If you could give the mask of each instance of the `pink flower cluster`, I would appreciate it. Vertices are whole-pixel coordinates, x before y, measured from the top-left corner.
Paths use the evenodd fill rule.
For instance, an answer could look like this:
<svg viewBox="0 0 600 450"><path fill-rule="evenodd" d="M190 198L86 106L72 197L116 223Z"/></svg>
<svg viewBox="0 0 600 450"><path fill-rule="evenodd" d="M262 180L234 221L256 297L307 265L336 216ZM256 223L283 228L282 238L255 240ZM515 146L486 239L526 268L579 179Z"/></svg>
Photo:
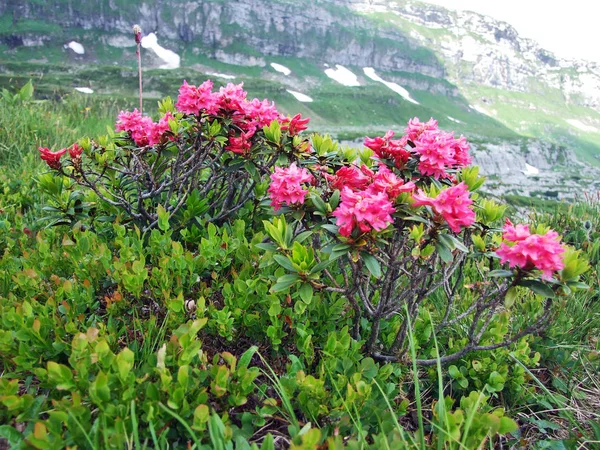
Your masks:
<svg viewBox="0 0 600 450"><path fill-rule="evenodd" d="M355 166L346 166L341 168L333 175L325 175L333 188L341 190L341 203L333 213L341 235L349 237L356 228L363 233L368 232L373 229L381 231L394 221L391 215L394 211L393 202L402 192L412 192L416 186L412 182L406 183L400 179L384 164L380 164L376 173L363 164L360 169Z"/></svg>
<svg viewBox="0 0 600 450"><path fill-rule="evenodd" d="M538 234L531 234L528 225L523 225L519 224L515 226L507 219L504 228L503 239L504 241L496 252L500 259L501 263L508 262L510 268L517 267L527 271L535 269L542 271L542 278L549 279L552 277L553 273L564 268L563 255L565 249L562 245L559 236L555 231L551 230L542 235Z"/></svg>
<svg viewBox="0 0 600 450"><path fill-rule="evenodd" d="M353 192L349 187L344 187L341 192L341 202L337 209L333 212L333 216L337 218L337 224L341 235L349 237L354 229L358 228L363 234L372 230L380 231L386 228L389 224L393 222L391 215L395 210L387 195L383 192L375 193L371 191L365 191Z"/></svg>
<svg viewBox="0 0 600 450"><path fill-rule="evenodd" d="M431 118L426 122L421 122L418 118L414 118L409 120L405 132L407 139L414 143L424 132L429 131L438 131L438 121Z"/></svg>
<svg viewBox="0 0 600 450"><path fill-rule="evenodd" d="M38 149L40 153L40 158L46 162L49 167L55 169L59 169L61 164L60 161L61 157L68 151L69 154L72 160L78 160L81 156L83 152L83 148L76 143L74 143L71 147L62 149L55 152L52 152L49 148L43 147L39 147Z"/></svg>
<svg viewBox="0 0 600 450"><path fill-rule="evenodd" d="M292 119L287 118L283 119L283 124L280 128L284 131L288 131L290 136L294 136L298 134L298 133L307 129L307 125L311 119L308 118L302 119L301 114L296 114Z"/></svg>
<svg viewBox="0 0 600 450"><path fill-rule="evenodd" d="M38 149L40 153L40 158L45 161L50 168L56 169L60 168L60 159L67 151L66 147L53 153L49 148L43 147L39 147Z"/></svg>
<svg viewBox="0 0 600 450"><path fill-rule="evenodd" d="M271 206L273 206L275 211L279 210L283 204L291 205L296 204L303 204L308 190L303 188L302 183L313 182L313 176L304 168L298 168L294 162L287 168L275 167L275 171L270 177L272 181L268 190L271 200Z"/></svg>
<svg viewBox="0 0 600 450"><path fill-rule="evenodd" d="M421 174L427 176L432 176L437 179L450 177L446 170L464 167L472 162L469 153L469 145L464 137L455 138L453 133L447 133L438 129L438 122L433 119L422 123L418 118L414 118L409 121L405 131L405 135L396 140L391 140L395 133L390 130L383 137L365 138L364 145L373 150L378 158L385 159L392 159L397 168L402 169L413 155L418 159L418 168Z"/></svg>
<svg viewBox="0 0 600 450"><path fill-rule="evenodd" d="M332 188L337 189L341 191L345 186L355 192L367 190L373 193L385 192L391 200L395 200L402 192L410 192L414 190L415 185L411 182L405 184L403 180L398 178L384 163L380 164L377 172L373 171L363 164L359 169L357 166L345 166L339 169L334 175L324 174L325 178L329 181Z"/></svg>
<svg viewBox="0 0 600 450"><path fill-rule="evenodd" d="M213 92L213 81L207 80L199 86L190 85L185 81L180 88L176 108L182 113L199 116L203 114L214 115L223 114L232 118L235 125L242 130L238 137L233 133L229 138L229 144L225 147L236 154L247 155L252 147L251 139L259 128L270 125L273 120L279 121L282 125L281 129L293 136L307 128L308 118L303 119L299 114L290 119L283 116L277 111L275 104L266 99L262 100L257 99L247 100L247 93L243 89L243 83L236 85L229 83L217 92Z"/></svg>
<svg viewBox="0 0 600 450"><path fill-rule="evenodd" d="M447 223L451 230L456 233L460 232L461 228L472 225L475 221L475 213L470 207L473 202L465 182L461 183L441 191L437 197L433 198L429 197L420 189L417 194L413 195L414 201L413 206L430 206L437 215L442 217Z"/></svg>
<svg viewBox="0 0 600 450"><path fill-rule="evenodd" d="M423 175L432 176L437 179L450 177L446 171L449 168L461 168L471 163L471 159L469 155L469 145L464 137L455 138L453 133L447 133L440 130L426 130L420 134L418 138L413 142L415 146L414 150L420 157L418 168Z"/></svg>
<svg viewBox="0 0 600 450"><path fill-rule="evenodd" d="M411 153L406 149L407 141L407 137L405 136L398 140L394 140L390 139L394 136L394 132L390 130L382 137L370 138L366 137L364 141L364 145L374 151L377 157L383 159L392 159L397 168L403 168L410 157Z"/></svg>
<svg viewBox="0 0 600 450"><path fill-rule="evenodd" d="M176 108L181 112L198 116L202 114L216 115L221 113L230 115L236 124L245 131L254 131L258 128L269 124L274 120L284 121L283 117L277 110L274 103L267 100L260 101L259 99L247 100L247 94L243 89L243 83L236 85L229 83L217 92L213 92L213 81L207 80L198 87L188 84L186 80L180 88Z"/></svg>
<svg viewBox="0 0 600 450"><path fill-rule="evenodd" d="M168 121L173 118L172 114L168 112L160 119L158 123L153 122L151 118L143 115L135 108L133 112L123 111L119 113L116 125L116 131L125 131L130 133L131 137L138 146L156 145L162 141L165 134L170 130Z"/></svg>

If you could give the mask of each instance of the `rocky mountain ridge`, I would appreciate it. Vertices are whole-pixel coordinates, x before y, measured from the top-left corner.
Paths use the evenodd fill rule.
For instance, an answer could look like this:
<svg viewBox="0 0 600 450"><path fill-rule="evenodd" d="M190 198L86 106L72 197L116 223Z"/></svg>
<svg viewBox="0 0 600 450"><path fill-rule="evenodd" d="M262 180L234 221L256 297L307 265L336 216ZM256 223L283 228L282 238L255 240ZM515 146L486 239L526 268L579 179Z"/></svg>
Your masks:
<svg viewBox="0 0 600 450"><path fill-rule="evenodd" d="M438 78L447 78L460 84L478 84L522 92L539 93L541 84L561 92L567 102L600 109L600 65L590 62L559 59L532 40L521 37L511 25L480 14L466 11L450 11L436 5L411 1L365 0L278 1L240 0L229 2L210 0L190 1L184 0L125 2L114 0L90 0L80 3L69 0L52 0L42 3L1 0L0 14L14 19L46 20L64 27L106 31L127 34L133 22L140 23L144 29L158 32L161 38L196 46L202 50L210 49L212 57L227 63L265 65L265 60L258 55L301 57L336 64L375 67L380 70L410 72ZM400 19L428 30L439 31L436 38L420 33L415 27L409 30L396 26L381 27L371 17L376 13L396 15ZM257 56L232 48L241 42L255 50ZM34 45L40 41L25 35L20 37L25 45ZM416 59L407 49L421 52ZM423 51L428 48L436 52Z"/></svg>

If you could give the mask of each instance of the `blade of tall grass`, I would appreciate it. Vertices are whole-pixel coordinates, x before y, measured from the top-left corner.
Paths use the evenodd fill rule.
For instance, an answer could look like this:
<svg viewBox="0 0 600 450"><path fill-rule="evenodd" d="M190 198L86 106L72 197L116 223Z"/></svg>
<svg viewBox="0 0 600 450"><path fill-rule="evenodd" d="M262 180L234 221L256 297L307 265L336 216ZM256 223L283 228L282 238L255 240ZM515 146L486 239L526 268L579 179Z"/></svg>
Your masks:
<svg viewBox="0 0 600 450"><path fill-rule="evenodd" d="M580 432L582 436L586 435L585 429L580 426L579 421L576 420L571 411L569 407L561 400L556 397L518 358L516 358L513 354L509 354L510 358L524 369L528 374L548 396L552 400L554 404L560 408L564 409L564 414L571 425L575 428Z"/></svg>
<svg viewBox="0 0 600 450"><path fill-rule="evenodd" d="M417 409L418 427L418 433L420 448L425 450L425 435L422 405L420 395L420 387L418 374L417 358L414 337L412 330L412 325L407 305L405 304L406 319L408 322L408 327L407 325L409 344L413 368L413 378L415 386L414 390L415 394L415 400Z"/></svg>
<svg viewBox="0 0 600 450"><path fill-rule="evenodd" d="M80 430L83 434L91 449L95 448L93 443L89 435L85 430L82 425L79 421L73 414L70 410L67 409L67 411L68 415L72 418L77 425Z"/></svg>
<svg viewBox="0 0 600 450"><path fill-rule="evenodd" d="M333 386L338 394L338 395L342 401L344 408L348 414L357 431L357 434L361 443L361 450L364 446L364 442L366 436L360 420L360 416L357 412L356 416L351 412L346 401L344 397L338 388L328 367L326 365L325 368Z"/></svg>
<svg viewBox="0 0 600 450"><path fill-rule="evenodd" d="M172 417L176 419L186 430L190 435L195 443L192 449L200 447L200 443L197 436L186 422L177 414L160 402L157 405Z"/></svg>
<svg viewBox="0 0 600 450"><path fill-rule="evenodd" d="M263 374L269 379L280 398L285 411L281 410L282 413L294 428L296 434L300 429L299 422L296 416L291 402L286 392L277 375L269 364L260 352L256 352L265 366L269 370L270 374L262 370Z"/></svg>
<svg viewBox="0 0 600 450"><path fill-rule="evenodd" d="M378 380L373 380L375 384L381 393L384 400L392 415L394 419L394 423L403 443L405 446L407 442L405 438L405 431L400 424L394 412L394 409L391 404L387 396L377 381ZM414 446L418 445L412 436L412 435L408 433L408 436Z"/></svg>

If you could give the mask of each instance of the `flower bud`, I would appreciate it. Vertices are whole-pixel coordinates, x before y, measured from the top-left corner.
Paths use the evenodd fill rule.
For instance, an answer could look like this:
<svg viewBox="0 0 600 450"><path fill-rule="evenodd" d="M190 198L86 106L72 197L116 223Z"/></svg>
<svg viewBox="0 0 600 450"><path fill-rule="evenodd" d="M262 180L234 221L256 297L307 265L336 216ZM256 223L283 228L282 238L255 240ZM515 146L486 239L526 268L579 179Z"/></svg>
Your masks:
<svg viewBox="0 0 600 450"><path fill-rule="evenodd" d="M196 311L196 304L194 300L187 300L185 303L186 312L187 311L190 313L192 313Z"/></svg>
<svg viewBox="0 0 600 450"><path fill-rule="evenodd" d="M141 27L137 24L133 26L133 30L136 44L141 44L142 32Z"/></svg>

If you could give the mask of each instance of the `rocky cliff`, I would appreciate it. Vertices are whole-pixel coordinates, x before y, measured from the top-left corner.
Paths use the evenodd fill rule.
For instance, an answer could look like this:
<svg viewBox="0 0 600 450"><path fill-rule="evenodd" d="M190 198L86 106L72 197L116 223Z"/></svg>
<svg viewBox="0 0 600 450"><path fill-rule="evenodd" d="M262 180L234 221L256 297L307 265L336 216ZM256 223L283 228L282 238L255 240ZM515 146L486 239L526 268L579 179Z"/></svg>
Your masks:
<svg viewBox="0 0 600 450"><path fill-rule="evenodd" d="M191 46L221 61L239 64L264 65L264 55L307 58L324 63L374 67L384 71L412 72L439 78L445 77L458 84L471 84L498 87L514 91L541 94L548 88L559 90L566 101L598 109L600 105L600 66L594 63L559 59L532 40L521 38L513 27L506 23L474 13L449 11L438 6L410 1L366 0L276 0L201 0L197 1L179 0L130 2L122 0L51 0L43 2L0 0L0 14L16 23L23 20L41 20L72 29L99 30L120 34L129 34L132 23L139 23L144 30L157 32L161 38ZM34 43L41 37L25 33L1 37L7 44ZM116 42L119 36L105 38L109 44Z"/></svg>

